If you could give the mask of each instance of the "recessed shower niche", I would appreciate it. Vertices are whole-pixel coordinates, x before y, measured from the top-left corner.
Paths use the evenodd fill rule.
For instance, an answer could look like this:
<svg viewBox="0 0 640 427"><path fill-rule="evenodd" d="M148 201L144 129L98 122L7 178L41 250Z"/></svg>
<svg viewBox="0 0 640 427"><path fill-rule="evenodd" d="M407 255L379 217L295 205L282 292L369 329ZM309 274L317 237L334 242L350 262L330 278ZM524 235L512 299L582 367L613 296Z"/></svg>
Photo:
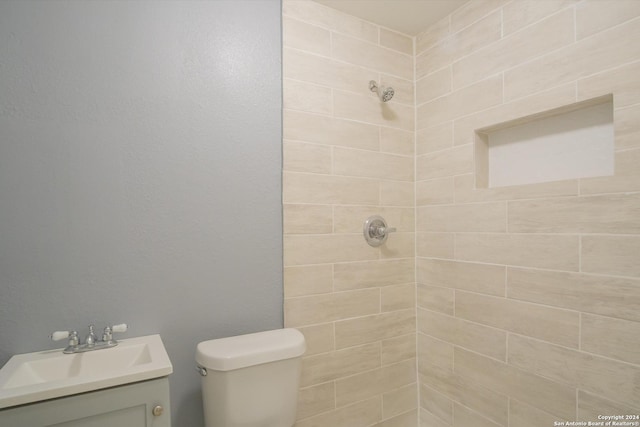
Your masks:
<svg viewBox="0 0 640 427"><path fill-rule="evenodd" d="M608 95L554 109L538 114L482 128L475 131L475 150L476 184L477 188L490 188L538 183L581 178L614 175L614 146L613 101L612 96Z"/></svg>

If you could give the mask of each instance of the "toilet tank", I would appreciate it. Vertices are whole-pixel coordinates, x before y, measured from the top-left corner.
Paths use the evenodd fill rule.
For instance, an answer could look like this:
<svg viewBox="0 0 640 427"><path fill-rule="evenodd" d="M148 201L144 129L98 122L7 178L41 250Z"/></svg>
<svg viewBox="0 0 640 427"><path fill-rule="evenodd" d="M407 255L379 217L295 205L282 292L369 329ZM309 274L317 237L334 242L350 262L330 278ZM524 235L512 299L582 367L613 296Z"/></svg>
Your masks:
<svg viewBox="0 0 640 427"><path fill-rule="evenodd" d="M301 357L305 350L304 336L296 329L281 329L206 341L197 344L196 361L199 367L204 368L202 379L202 389L205 423L205 427L290 427L295 423L301 363Z"/></svg>

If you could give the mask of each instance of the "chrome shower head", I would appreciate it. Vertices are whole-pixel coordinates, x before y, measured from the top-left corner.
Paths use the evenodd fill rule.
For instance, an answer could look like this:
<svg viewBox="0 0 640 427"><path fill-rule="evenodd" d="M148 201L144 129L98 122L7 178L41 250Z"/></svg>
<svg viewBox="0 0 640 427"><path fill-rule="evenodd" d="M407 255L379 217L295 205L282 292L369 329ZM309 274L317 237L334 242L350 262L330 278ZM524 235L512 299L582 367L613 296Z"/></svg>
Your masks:
<svg viewBox="0 0 640 427"><path fill-rule="evenodd" d="M377 83L372 79L369 83L369 87L372 92L376 92L379 98L382 102L386 102L390 100L394 96L395 90L391 87L379 87Z"/></svg>

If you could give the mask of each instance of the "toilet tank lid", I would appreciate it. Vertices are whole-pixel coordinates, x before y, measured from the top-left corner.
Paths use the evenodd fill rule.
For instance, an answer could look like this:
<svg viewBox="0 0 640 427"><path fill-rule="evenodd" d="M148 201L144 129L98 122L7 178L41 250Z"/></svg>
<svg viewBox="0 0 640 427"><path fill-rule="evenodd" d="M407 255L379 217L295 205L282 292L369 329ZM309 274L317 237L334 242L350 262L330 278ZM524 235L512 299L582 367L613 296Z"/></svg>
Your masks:
<svg viewBox="0 0 640 427"><path fill-rule="evenodd" d="M217 371L228 371L270 362L298 357L304 353L306 348L304 336L297 329L287 328L205 341L197 344L196 361L200 366Z"/></svg>

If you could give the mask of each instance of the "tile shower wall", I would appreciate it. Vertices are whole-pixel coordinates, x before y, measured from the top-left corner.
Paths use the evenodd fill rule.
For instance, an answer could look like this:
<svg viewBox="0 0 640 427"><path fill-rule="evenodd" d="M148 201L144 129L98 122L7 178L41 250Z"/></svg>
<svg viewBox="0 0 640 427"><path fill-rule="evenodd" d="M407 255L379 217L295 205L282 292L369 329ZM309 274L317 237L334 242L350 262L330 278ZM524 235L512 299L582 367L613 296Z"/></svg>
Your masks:
<svg viewBox="0 0 640 427"><path fill-rule="evenodd" d="M416 243L418 366L421 426L481 426L546 427L562 420L597 421L597 415L640 414L640 43L640 1L561 0L527 1L474 0L416 37ZM475 189L473 130L611 93L614 105L615 147L615 176L497 188Z"/></svg>
<svg viewBox="0 0 640 427"><path fill-rule="evenodd" d="M298 328L305 334L308 348L303 364L297 426L365 427L375 425L390 427L416 426L418 416L417 402L416 337L414 198L414 126L413 39L341 13L313 2L284 0L283 4L284 64L284 174L283 178L284 238L285 326ZM373 248L367 245L362 234L363 221L372 214L381 214L397 230L383 247ZM397 90L393 100L383 105L368 88L369 80L376 80Z"/></svg>

